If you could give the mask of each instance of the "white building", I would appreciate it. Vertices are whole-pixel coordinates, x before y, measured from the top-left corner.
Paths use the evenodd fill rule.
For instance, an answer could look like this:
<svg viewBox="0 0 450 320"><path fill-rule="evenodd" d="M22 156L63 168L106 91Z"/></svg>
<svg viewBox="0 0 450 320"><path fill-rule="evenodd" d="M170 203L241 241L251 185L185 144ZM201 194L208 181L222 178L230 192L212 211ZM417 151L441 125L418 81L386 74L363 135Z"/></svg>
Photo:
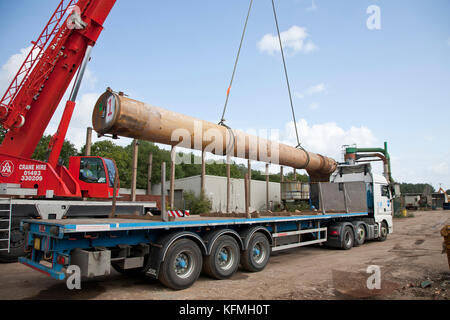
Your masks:
<svg viewBox="0 0 450 320"><path fill-rule="evenodd" d="M227 198L227 177L205 175L205 194L212 202L212 212L226 212ZM196 196L199 196L201 191L201 176L194 176L175 180L175 205L180 209L190 209L184 208L180 201L182 197L182 193L190 191L194 192ZM235 179L231 178L231 189L230 210L236 212L245 212L245 202L244 179ZM266 181L251 180L251 201L250 206L253 210L257 210L261 211L266 209ZM271 206L280 203L280 183L269 182L269 202ZM161 195L161 184L152 185L152 195ZM170 185L170 181L166 182L167 195L169 195Z"/></svg>

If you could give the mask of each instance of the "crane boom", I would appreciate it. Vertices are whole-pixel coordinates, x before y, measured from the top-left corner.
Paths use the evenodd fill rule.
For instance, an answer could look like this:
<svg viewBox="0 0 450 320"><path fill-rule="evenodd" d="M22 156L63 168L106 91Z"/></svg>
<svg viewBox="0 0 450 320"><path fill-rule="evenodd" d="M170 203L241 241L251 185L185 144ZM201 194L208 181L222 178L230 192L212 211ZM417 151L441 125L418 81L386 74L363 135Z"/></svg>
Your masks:
<svg viewBox="0 0 450 320"><path fill-rule="evenodd" d="M0 105L0 122L8 131L0 148L0 153L23 158L30 158L71 82L82 62L88 46L94 46L103 28L102 26L110 11L115 4L115 0L79 0L69 16L68 12L75 1L62 0L38 39L34 44L27 58L2 99ZM67 130L71 117L71 113L64 123L63 133ZM60 157L58 152L56 158Z"/></svg>

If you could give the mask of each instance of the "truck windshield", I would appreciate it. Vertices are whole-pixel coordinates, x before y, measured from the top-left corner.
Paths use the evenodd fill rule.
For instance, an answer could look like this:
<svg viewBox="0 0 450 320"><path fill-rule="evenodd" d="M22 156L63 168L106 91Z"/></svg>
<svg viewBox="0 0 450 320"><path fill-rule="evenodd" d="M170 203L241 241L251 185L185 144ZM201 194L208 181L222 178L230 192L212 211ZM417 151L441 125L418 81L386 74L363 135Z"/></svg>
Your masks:
<svg viewBox="0 0 450 320"><path fill-rule="evenodd" d="M107 167L108 174L109 180L109 185L110 187L114 187L114 181L116 173L116 169L115 165L113 161L109 159L104 159L105 163Z"/></svg>
<svg viewBox="0 0 450 320"><path fill-rule="evenodd" d="M89 183L106 183L106 177L104 168L103 163L100 158L82 158L80 165L80 174L79 178L83 181Z"/></svg>

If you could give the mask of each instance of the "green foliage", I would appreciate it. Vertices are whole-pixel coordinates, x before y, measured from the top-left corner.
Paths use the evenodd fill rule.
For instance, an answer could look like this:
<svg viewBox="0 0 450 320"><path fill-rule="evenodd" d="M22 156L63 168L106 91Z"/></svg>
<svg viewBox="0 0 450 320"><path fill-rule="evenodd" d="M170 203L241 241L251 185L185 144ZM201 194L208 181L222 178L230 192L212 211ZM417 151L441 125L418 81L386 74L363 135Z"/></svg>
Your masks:
<svg viewBox="0 0 450 320"><path fill-rule="evenodd" d="M132 154L126 151L123 147L115 145L111 140L105 140L94 143L91 148L91 156L97 156L112 159L116 162L116 165L118 169L119 175L120 186L123 188L130 188L131 184L131 180L132 170L131 166L132 158Z"/></svg>
<svg viewBox="0 0 450 320"><path fill-rule="evenodd" d="M184 196L186 207L186 209L190 210L190 214L199 215L197 214L208 213L212 210L212 205L211 200L202 194L200 196L196 196L193 192L186 192L185 191Z"/></svg>
<svg viewBox="0 0 450 320"><path fill-rule="evenodd" d="M427 191L431 193L435 192L435 190L433 186L429 184L414 184L406 183L402 183L400 184L401 192L402 194L409 193L418 193L422 194L425 191Z"/></svg>
<svg viewBox="0 0 450 320"><path fill-rule="evenodd" d="M47 161L48 155L48 146L52 135L44 135L39 142L33 154L32 158L36 160L43 161ZM60 156L63 160L63 164L67 166L69 162L69 158L72 156L77 156L78 152L76 148L72 143L67 140L65 140L62 148Z"/></svg>
<svg viewBox="0 0 450 320"><path fill-rule="evenodd" d="M310 210L309 203L305 201L301 201L303 202L300 202L286 203L283 209L279 203L275 208L276 211L282 210L286 210L288 212L295 212L296 210L301 211L305 211Z"/></svg>

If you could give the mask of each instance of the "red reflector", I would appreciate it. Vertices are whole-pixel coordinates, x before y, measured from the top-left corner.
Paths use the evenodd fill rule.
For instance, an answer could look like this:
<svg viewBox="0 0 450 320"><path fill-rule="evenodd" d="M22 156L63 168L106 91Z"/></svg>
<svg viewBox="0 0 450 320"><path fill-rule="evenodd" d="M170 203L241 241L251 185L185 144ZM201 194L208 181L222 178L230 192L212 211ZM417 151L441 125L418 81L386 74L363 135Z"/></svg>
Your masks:
<svg viewBox="0 0 450 320"><path fill-rule="evenodd" d="M57 261L58 264L62 265L66 265L67 263L66 257L62 256L58 256Z"/></svg>
<svg viewBox="0 0 450 320"><path fill-rule="evenodd" d="M330 235L339 235L339 232L336 230L334 230L330 232Z"/></svg>

